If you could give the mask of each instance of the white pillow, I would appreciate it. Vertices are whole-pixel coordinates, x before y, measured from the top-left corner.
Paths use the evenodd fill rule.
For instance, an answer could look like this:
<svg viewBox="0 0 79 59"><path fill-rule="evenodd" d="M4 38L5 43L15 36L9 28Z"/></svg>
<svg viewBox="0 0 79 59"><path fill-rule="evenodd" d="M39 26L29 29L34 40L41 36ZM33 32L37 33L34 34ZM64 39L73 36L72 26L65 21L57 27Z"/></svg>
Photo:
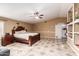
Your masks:
<svg viewBox="0 0 79 59"><path fill-rule="evenodd" d="M15 31L15 34L20 34L25 33L27 32L23 30L21 31Z"/></svg>

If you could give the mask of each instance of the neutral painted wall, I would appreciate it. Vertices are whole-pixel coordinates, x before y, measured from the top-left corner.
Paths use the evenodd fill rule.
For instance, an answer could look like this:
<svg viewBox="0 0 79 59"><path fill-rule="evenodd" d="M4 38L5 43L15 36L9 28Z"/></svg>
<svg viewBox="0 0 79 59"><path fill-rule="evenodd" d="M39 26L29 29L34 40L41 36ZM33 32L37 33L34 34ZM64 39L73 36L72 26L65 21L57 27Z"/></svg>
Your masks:
<svg viewBox="0 0 79 59"><path fill-rule="evenodd" d="M41 38L51 38L55 37L55 25L59 23L66 23L66 18L62 17L61 18L57 18L53 19L43 22L32 24L30 24L23 22L11 20L8 18L6 22L5 19L7 18L3 18L3 19L5 23L4 29L5 33L11 33L13 27L18 25L16 24L17 22L21 24L20 25L26 28L28 32L29 31L34 32L39 32L41 34Z"/></svg>
<svg viewBox="0 0 79 59"><path fill-rule="evenodd" d="M4 21L4 32L7 33L11 33L14 26L18 26L17 25L16 23L20 23L18 24L26 28L28 32L29 31L32 31L31 26L32 25L24 22L18 21L13 20L9 18L3 18L5 17L2 18L0 19Z"/></svg>
<svg viewBox="0 0 79 59"><path fill-rule="evenodd" d="M44 22L37 23L32 26L33 28L34 33L35 32L39 32L41 34L41 38L54 38L55 36L55 25L59 23L66 23L66 21L67 21L65 17L61 17L59 18L51 19L51 20Z"/></svg>

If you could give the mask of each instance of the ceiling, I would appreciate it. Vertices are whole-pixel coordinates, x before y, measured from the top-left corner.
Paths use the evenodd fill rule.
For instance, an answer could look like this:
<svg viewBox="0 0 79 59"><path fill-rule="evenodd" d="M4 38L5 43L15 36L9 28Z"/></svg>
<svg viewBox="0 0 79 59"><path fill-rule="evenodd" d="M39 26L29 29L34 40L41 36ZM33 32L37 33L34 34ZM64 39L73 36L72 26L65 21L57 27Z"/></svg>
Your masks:
<svg viewBox="0 0 79 59"><path fill-rule="evenodd" d="M66 17L67 12L69 8L70 8L72 4L70 3L0 3L0 16L11 18L19 21L23 21L29 23L35 23L44 21L52 19L58 17ZM44 14L44 17L41 19L35 19L34 17L30 17L34 15L33 14L36 10L39 11L40 14Z"/></svg>

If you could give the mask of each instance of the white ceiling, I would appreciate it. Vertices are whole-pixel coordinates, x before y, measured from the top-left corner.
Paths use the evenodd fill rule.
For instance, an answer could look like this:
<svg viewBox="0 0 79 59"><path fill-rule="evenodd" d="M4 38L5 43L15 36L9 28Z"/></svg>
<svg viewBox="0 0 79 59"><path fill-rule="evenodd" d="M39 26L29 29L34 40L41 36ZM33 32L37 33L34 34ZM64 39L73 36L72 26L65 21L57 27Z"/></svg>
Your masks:
<svg viewBox="0 0 79 59"><path fill-rule="evenodd" d="M35 23L44 21L49 20L56 17L66 17L67 12L70 7L72 4L66 3L0 3L0 16L11 18L17 20L26 22L31 23ZM43 19L35 19L34 17L30 17L34 15L32 14L37 10L38 10L40 14L44 14L44 15Z"/></svg>

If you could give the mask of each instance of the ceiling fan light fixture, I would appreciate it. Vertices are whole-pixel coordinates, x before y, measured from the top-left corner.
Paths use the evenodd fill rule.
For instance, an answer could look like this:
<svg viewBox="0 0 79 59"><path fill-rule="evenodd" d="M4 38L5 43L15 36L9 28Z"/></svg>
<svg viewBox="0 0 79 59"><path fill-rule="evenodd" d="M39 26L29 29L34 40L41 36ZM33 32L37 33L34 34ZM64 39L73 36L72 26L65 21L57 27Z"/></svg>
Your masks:
<svg viewBox="0 0 79 59"><path fill-rule="evenodd" d="M38 15L37 17L36 15L35 19L39 19Z"/></svg>
<svg viewBox="0 0 79 59"><path fill-rule="evenodd" d="M37 10L36 13L35 11L33 15L35 16L32 16L36 19L42 19L44 15L39 13Z"/></svg>

